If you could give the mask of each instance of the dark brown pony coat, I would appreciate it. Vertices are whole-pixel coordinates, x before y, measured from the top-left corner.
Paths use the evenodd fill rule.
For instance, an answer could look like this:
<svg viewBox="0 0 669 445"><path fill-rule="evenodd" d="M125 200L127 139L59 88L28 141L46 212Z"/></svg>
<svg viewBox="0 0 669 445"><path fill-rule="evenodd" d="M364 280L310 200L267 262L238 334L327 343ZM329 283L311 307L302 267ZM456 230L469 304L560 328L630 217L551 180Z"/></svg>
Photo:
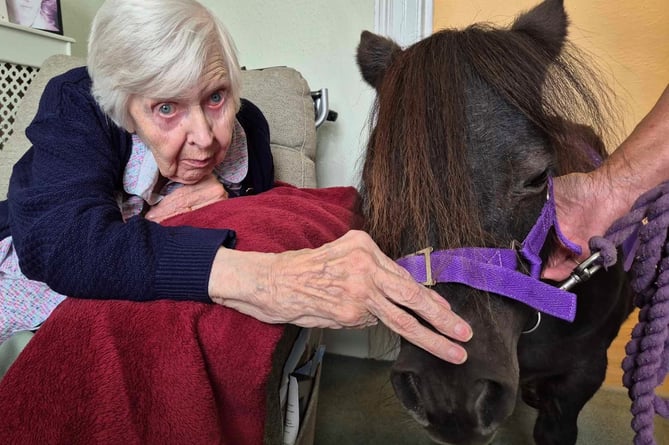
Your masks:
<svg viewBox="0 0 669 445"><path fill-rule="evenodd" d="M566 41L568 20L561 1L548 0L518 18L508 30L480 24L461 30L443 30L404 50L388 39L363 31L357 57L363 77L378 91L363 173L362 195L369 233L389 256L396 258L430 246L439 249L463 247L508 247L512 240L522 240L535 221L545 200L547 176L592 169L606 154L599 135L609 136L611 109L607 93L597 75ZM540 410L534 437L539 444L570 444L576 441L576 418L583 405L601 384L606 366L606 349L630 309L630 302L619 274L598 279L606 285L581 289L588 297L579 307L577 318L573 325L550 317L530 339L519 336L534 314L522 305L461 286L439 284L436 288L474 328L475 337L467 346L470 360L462 367L445 363L404 341L393 374L393 383L402 403L436 440L446 443L486 443L513 409L519 384L527 401ZM570 347L564 364L552 355Z"/></svg>

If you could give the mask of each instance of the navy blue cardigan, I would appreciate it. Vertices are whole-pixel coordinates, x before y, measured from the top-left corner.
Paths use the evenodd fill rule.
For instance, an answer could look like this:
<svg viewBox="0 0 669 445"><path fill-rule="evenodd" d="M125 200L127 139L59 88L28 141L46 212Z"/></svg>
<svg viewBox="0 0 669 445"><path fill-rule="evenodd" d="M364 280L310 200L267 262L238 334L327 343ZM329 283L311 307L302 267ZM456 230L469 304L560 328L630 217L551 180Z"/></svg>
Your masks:
<svg viewBox="0 0 669 445"><path fill-rule="evenodd" d="M101 111L91 94L91 81L84 66L51 79L45 89L35 118L25 132L33 145L15 166L10 181L7 201L0 202L0 239L12 235L22 271L28 278L44 282L55 291L72 297L147 300L166 298L208 301L208 279L214 257L219 246L234 247L234 230L219 230L188 227L164 227L140 217L133 217L124 223L115 198L122 187L122 177L132 149L131 135L117 126ZM241 189L259 193L272 187L274 174L267 122L258 108L244 99L237 117L247 134L249 150L249 173Z"/></svg>

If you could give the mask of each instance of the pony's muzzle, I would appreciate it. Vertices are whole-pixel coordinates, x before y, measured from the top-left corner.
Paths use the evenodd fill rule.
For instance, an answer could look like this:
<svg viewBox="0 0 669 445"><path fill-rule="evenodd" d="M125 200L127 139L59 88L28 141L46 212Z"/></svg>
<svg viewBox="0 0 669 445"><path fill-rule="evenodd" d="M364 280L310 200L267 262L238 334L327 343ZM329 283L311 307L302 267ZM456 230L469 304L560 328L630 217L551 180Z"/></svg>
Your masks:
<svg viewBox="0 0 669 445"><path fill-rule="evenodd" d="M495 380L480 378L467 385L458 384L451 386L447 382L423 381L433 376L422 375L414 370L394 368L391 374L391 381L397 396L403 406L418 423L424 427L436 442L448 444L488 444L493 438L498 428L512 413L515 405L516 393L514 388Z"/></svg>

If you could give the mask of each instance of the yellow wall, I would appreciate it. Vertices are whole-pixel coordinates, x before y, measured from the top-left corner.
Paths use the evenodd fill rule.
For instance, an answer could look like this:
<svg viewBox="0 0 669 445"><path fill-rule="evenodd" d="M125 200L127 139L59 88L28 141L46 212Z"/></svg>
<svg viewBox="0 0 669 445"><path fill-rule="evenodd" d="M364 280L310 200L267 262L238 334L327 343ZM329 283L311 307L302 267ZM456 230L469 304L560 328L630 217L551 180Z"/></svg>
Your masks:
<svg viewBox="0 0 669 445"><path fill-rule="evenodd" d="M652 106L669 82L669 0L567 0L564 5L571 20L569 32L570 39L578 46L591 54L608 78L608 82L616 92L625 116L623 134L627 134ZM465 26L471 23L485 21L500 24L509 24L517 14L538 4L538 0L434 0L434 30Z"/></svg>

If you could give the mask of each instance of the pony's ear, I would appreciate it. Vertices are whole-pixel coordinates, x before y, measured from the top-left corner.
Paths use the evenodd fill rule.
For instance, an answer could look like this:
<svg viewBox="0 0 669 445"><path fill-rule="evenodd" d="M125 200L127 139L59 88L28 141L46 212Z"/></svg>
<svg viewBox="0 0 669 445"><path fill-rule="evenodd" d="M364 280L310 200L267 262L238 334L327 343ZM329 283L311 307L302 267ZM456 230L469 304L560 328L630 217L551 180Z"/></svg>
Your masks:
<svg viewBox="0 0 669 445"><path fill-rule="evenodd" d="M511 28L512 30L523 32L542 43L553 57L557 57L562 49L567 35L567 30L569 23L568 17L564 8L564 4L563 0L545 0L534 8L518 16Z"/></svg>
<svg viewBox="0 0 669 445"><path fill-rule="evenodd" d="M394 57L402 51L399 45L390 39L372 33L368 31L363 31L360 38L360 42L357 49L357 61L361 74L365 81L375 88L379 87L387 68Z"/></svg>

